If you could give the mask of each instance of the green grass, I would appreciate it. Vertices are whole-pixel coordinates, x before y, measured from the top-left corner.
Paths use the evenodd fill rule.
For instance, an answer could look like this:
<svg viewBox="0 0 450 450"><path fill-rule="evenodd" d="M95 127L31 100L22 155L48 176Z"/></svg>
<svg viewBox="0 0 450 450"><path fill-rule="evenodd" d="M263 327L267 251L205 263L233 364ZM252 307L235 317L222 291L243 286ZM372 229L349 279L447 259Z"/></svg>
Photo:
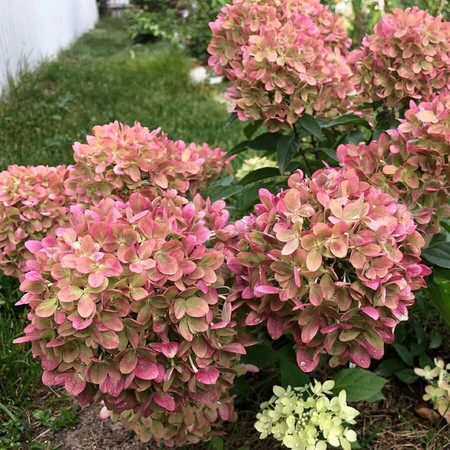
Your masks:
<svg viewBox="0 0 450 450"><path fill-rule="evenodd" d="M130 124L138 121L151 129L160 127L173 139L206 142L228 148L243 140L240 124L236 121L228 129L224 127L228 117L226 106L215 99L223 93L223 87L194 84L189 83L189 71L194 63L180 52L164 44L146 45L132 45L128 38L125 19L106 18L101 20L96 28L82 37L69 49L63 52L56 61L45 63L34 72L23 76L19 82L12 86L9 95L0 106L0 170L11 164L51 165L72 163L72 144L76 141L83 141L94 125L108 123L115 120Z"/></svg>

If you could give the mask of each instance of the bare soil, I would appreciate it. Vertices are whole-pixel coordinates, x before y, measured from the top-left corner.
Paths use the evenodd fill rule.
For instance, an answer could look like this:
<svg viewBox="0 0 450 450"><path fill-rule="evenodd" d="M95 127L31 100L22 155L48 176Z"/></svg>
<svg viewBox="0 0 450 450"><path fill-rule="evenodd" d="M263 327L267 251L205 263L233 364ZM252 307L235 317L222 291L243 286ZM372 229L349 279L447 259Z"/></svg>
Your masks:
<svg viewBox="0 0 450 450"><path fill-rule="evenodd" d="M421 407L428 406L421 398L421 394L415 391L409 386L392 381L384 388L385 400L375 403L363 403L354 405L362 412L355 429L362 444L376 431L376 436L364 448L372 450L450 450L449 426L442 423L436 426L419 416L415 411ZM80 422L74 430L67 429L54 432L43 430L35 440L50 443L54 447L60 445L63 450L160 450L157 445L151 443L142 443L133 432L125 429L120 422L99 419L100 406L82 408L78 415ZM248 446L250 450L276 450L284 448L278 442L268 439L261 441L258 434L253 428L254 414L247 411L240 414L238 422L234 424L227 424L223 427L225 446L225 450L236 450L243 446ZM208 444L191 446L196 450L208 450Z"/></svg>

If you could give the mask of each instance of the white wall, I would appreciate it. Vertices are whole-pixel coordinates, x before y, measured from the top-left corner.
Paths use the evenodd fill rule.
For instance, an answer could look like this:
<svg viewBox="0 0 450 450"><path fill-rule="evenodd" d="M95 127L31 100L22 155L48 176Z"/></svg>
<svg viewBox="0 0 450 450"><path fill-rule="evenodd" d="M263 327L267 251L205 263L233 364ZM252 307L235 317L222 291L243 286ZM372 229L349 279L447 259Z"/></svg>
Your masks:
<svg viewBox="0 0 450 450"><path fill-rule="evenodd" d="M7 86L8 75L16 78L23 69L31 70L42 60L56 57L60 50L68 46L78 37L93 27L98 19L96 0L0 0L0 91Z"/></svg>

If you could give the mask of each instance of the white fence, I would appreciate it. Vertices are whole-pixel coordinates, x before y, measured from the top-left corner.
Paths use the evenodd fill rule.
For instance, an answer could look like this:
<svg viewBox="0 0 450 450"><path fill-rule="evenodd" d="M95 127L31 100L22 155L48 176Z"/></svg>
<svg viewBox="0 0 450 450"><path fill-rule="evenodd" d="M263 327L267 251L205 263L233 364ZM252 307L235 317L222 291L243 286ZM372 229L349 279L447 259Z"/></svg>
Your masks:
<svg viewBox="0 0 450 450"><path fill-rule="evenodd" d="M56 57L59 51L69 45L78 37L93 27L98 19L96 0L0 0L0 93L7 85L9 77L16 78L23 70L31 70L42 60Z"/></svg>

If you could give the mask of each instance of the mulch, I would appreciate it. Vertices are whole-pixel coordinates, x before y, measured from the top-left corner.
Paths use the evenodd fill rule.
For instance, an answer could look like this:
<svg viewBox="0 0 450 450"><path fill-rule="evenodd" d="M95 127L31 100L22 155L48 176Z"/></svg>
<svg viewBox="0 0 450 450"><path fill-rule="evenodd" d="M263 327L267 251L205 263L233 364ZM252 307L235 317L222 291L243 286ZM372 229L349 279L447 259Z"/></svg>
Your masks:
<svg viewBox="0 0 450 450"><path fill-rule="evenodd" d="M361 413L355 428L361 443L368 440L375 433L373 439L364 448L372 450L445 450L450 449L450 427L441 422L437 427L416 413L417 408L428 406L421 398L422 395L407 385L392 379L383 390L386 399L375 403L364 403L352 405L359 409ZM133 432L125 429L120 422L99 419L100 406L81 408L78 415L80 421L75 429L65 429L55 432L43 428L35 440L42 443L50 443L54 447L60 445L63 450L159 450L159 446L151 443L142 443ZM248 446L250 450L276 450L284 448L278 442L269 439L260 440L259 435L253 427L255 415L247 410L240 414L238 422L234 424L225 424L222 430L228 443L225 450L236 450L243 446ZM196 450L205 450L212 447L201 444L189 447Z"/></svg>

